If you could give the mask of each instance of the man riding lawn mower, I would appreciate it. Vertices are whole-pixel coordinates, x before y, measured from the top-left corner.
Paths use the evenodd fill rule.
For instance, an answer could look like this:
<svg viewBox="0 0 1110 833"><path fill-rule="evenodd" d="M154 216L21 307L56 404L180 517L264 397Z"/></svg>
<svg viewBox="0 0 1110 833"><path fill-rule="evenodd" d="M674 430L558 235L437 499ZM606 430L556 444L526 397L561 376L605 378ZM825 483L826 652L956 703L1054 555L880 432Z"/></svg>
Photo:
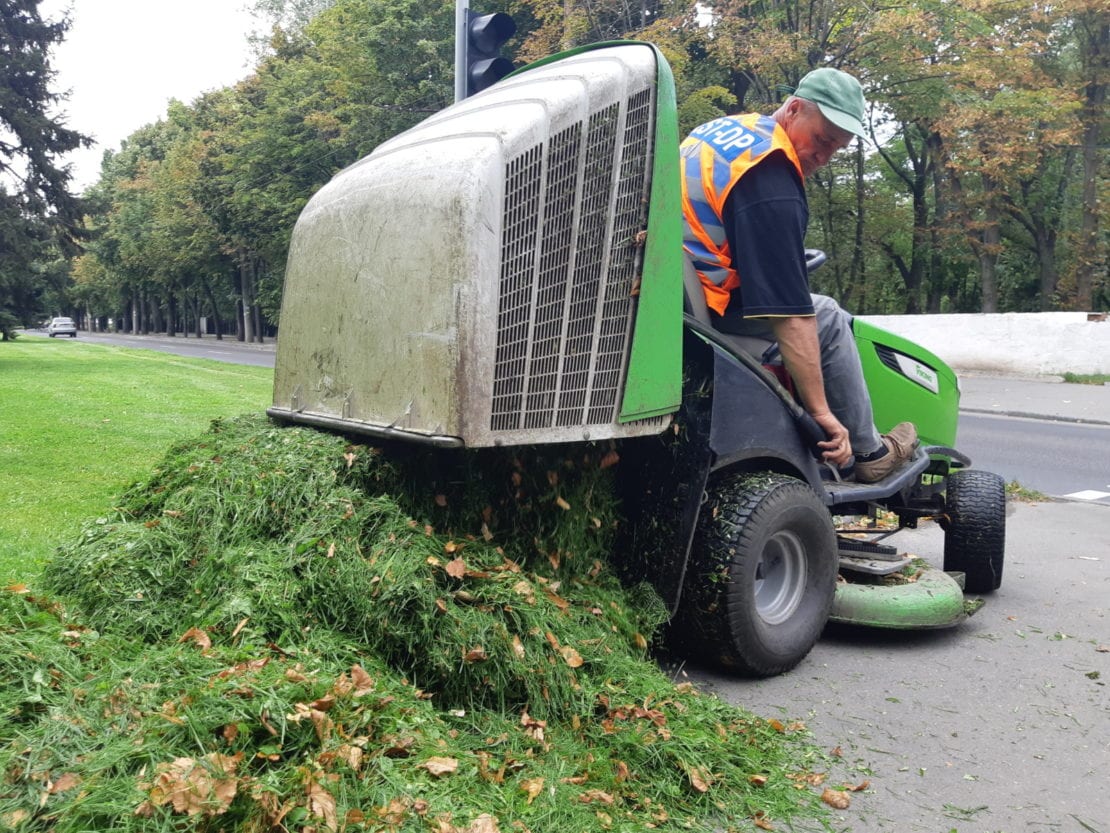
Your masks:
<svg viewBox="0 0 1110 833"><path fill-rule="evenodd" d="M700 277L683 251L683 194L673 78L660 52L648 43L615 43L578 49L529 65L491 88L439 112L340 173L311 199L298 221L290 247L271 417L351 434L450 448L617 441L626 534L613 558L621 569L652 582L672 611L672 635L699 654L745 673L765 676L788 670L805 657L829 619L894 628L947 627L965 618L963 592L990 592L1001 582L1005 520L1003 483L954 450L959 391L954 374L941 360L910 342L844 316L870 396L874 424L891 436L890 445L833 429L783 334L772 325L792 380L773 366L770 342L718 329L723 312L707 304ZM878 539L923 518L937 518L946 532L944 571L915 563ZM897 462L866 483L841 471L851 447ZM889 528L837 535L847 519L881 518ZM916 446L893 427L913 422L920 436ZM419 257L413 255L413 229L423 237ZM805 408L782 383L795 384Z"/></svg>

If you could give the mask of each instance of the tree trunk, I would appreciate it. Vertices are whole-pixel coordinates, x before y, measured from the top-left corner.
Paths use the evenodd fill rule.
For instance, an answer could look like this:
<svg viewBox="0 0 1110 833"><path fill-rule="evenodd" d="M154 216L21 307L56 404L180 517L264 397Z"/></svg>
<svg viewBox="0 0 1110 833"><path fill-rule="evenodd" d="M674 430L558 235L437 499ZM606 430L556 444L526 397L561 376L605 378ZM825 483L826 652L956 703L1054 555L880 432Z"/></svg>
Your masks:
<svg viewBox="0 0 1110 833"><path fill-rule="evenodd" d="M168 337L175 337L177 333L177 303L176 294L171 290L167 291L166 303L167 311L165 333Z"/></svg>
<svg viewBox="0 0 1110 833"><path fill-rule="evenodd" d="M253 288L251 284L249 258L244 250L240 250L239 255L240 297L240 317L242 324L242 340L248 343L253 342L253 319L251 313L251 308L253 304Z"/></svg>
<svg viewBox="0 0 1110 833"><path fill-rule="evenodd" d="M1106 81L1108 66L1110 62L1110 23L1094 18L1093 13L1086 27L1091 34L1082 45L1088 82L1085 89L1085 101L1081 116L1083 123L1082 153L1083 163L1082 213L1077 251L1078 255L1076 308L1080 310L1089 310L1092 306L1092 291L1096 281L1105 278L1105 253L1099 231L1099 190L1101 162L1100 146L1105 125Z"/></svg>
<svg viewBox="0 0 1110 833"><path fill-rule="evenodd" d="M202 289L208 301L212 314L214 323L215 335L217 340L222 340L222 329L221 314L215 296L207 279L201 278L200 281Z"/></svg>
<svg viewBox="0 0 1110 833"><path fill-rule="evenodd" d="M982 231L978 248L978 257L980 268L981 296L982 300L981 311L985 313L998 313L998 292L996 267L1001 245L1000 212L992 199L985 211L985 223Z"/></svg>
<svg viewBox="0 0 1110 833"><path fill-rule="evenodd" d="M855 231L852 256L849 273L849 293L855 288L858 297L854 299L862 309L863 300L862 295L866 280L864 242L865 219L865 182L864 178L865 170L865 154L862 140L857 140L855 144L856 148L855 159L856 214L855 221Z"/></svg>
<svg viewBox="0 0 1110 833"><path fill-rule="evenodd" d="M252 256L251 263L252 309L253 325L257 343L264 343L264 336L261 309L257 299L257 294L258 276L261 264L258 258Z"/></svg>

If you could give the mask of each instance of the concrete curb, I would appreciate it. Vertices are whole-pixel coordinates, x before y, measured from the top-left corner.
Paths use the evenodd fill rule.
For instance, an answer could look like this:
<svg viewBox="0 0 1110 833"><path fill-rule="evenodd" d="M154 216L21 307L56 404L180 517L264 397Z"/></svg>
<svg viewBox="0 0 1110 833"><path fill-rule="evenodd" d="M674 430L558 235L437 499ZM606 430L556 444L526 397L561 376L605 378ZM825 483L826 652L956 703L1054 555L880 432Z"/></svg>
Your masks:
<svg viewBox="0 0 1110 833"><path fill-rule="evenodd" d="M1056 414L1042 414L1030 412L1010 410L1003 410L969 407L960 407L960 413L964 413L1007 417L1060 422L1082 425L1099 425L1110 426L1110 420L1093 419Z"/></svg>

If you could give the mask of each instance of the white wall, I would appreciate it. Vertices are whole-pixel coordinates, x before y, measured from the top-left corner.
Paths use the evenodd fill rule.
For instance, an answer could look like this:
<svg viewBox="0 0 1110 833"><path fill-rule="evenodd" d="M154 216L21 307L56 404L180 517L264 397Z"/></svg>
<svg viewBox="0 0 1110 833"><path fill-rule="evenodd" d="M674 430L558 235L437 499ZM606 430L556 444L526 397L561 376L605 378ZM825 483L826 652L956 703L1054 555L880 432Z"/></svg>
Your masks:
<svg viewBox="0 0 1110 833"><path fill-rule="evenodd" d="M859 316L864 320L912 340L933 352L959 371L1031 375L1058 375L1068 372L1083 374L1110 373L1110 320L1090 321L1086 312L1053 312L1049 313L951 314L883 316Z"/></svg>

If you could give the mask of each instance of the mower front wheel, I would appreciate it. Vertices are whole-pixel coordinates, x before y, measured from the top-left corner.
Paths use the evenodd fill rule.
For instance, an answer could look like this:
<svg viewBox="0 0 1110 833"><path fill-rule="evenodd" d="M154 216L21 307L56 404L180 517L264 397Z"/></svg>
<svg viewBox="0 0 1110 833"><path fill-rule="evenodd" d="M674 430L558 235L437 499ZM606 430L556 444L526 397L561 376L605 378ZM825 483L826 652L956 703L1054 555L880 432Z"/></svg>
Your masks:
<svg viewBox="0 0 1110 833"><path fill-rule="evenodd" d="M949 572L962 572L966 574L965 591L973 593L990 593L1001 586L1004 560L1006 499L1004 478L994 473L971 469L953 472L948 479L945 501L945 509L939 523L945 532L944 553L944 571Z"/></svg>
<svg viewBox="0 0 1110 833"><path fill-rule="evenodd" d="M835 590L838 563L836 537L828 510L808 484L785 475L766 473L725 475L711 482L700 515L686 576L684 596L676 622L678 642L708 660L750 676L771 676L791 669L808 654L826 624Z"/></svg>

